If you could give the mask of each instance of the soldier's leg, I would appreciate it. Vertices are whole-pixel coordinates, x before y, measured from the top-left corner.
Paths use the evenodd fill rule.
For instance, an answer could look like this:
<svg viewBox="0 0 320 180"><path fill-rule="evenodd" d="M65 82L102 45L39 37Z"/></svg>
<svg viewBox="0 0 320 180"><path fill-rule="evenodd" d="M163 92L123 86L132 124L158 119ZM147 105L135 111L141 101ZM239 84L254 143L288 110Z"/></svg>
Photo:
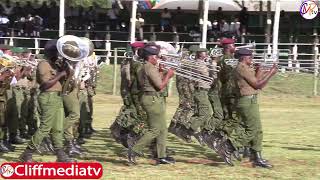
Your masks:
<svg viewBox="0 0 320 180"><path fill-rule="evenodd" d="M209 95L209 99L211 103L213 110L213 116L218 119L222 120L223 118L223 111L219 95L217 94L212 93L210 94Z"/></svg>
<svg viewBox="0 0 320 180"><path fill-rule="evenodd" d="M29 116L30 112L29 111L29 107L30 95L29 90L25 90L24 94L24 98L22 103L21 106L21 118L24 125L21 126L25 128L20 129L20 136L23 138L28 139L32 136L29 136L27 132L28 132L30 127L28 126L29 122ZM29 128L26 129L26 127L27 127Z"/></svg>
<svg viewBox="0 0 320 180"><path fill-rule="evenodd" d="M74 126L77 121L79 121L80 115L80 107L79 100L77 95L77 91L74 90L74 91L67 95L63 97L64 112L66 113L66 117L64 120L64 137L66 141L66 145L67 149L66 149L69 155L79 155L82 153L75 147L74 136Z"/></svg>
<svg viewBox="0 0 320 180"><path fill-rule="evenodd" d="M92 125L93 121L93 96L88 93L88 103L89 117L87 122L87 126L91 134L96 131L94 130Z"/></svg>
<svg viewBox="0 0 320 180"><path fill-rule="evenodd" d="M37 100L37 95L35 94L31 94L30 101L29 100L29 105L28 122L28 134L32 136L35 132L37 129L37 122L39 121L38 118L39 118Z"/></svg>
<svg viewBox="0 0 320 180"><path fill-rule="evenodd" d="M38 100L41 112L40 125L38 129L31 139L24 153L20 156L20 160L26 162L32 162L32 155L34 151L38 149L44 138L49 136L50 131L51 133L51 137L53 142L54 148L56 148L58 159L67 160L67 156L64 153L62 149L63 145L62 141L63 137L63 121L64 117L63 104L61 97L59 96L57 92L44 92L39 95Z"/></svg>
<svg viewBox="0 0 320 180"><path fill-rule="evenodd" d="M71 92L70 94L63 97L63 103L66 115L66 117L64 121L64 138L68 141L73 141L74 138L73 133L73 127L75 123L79 120L80 116L80 107L79 100L77 96L76 92Z"/></svg>
<svg viewBox="0 0 320 180"><path fill-rule="evenodd" d="M4 101L0 101L0 153L5 153L10 151L8 147L6 146L4 141L5 139L6 127L7 129L5 120L6 118L6 102Z"/></svg>
<svg viewBox="0 0 320 180"><path fill-rule="evenodd" d="M161 98L154 96L142 96L142 104L147 114L147 119L149 127L144 134L133 147L132 149L134 152L141 153L145 147L149 146L153 140L154 138L158 137L161 133L166 133L165 131L161 129L162 127L162 123L164 110L161 108L164 106L163 101ZM159 146L157 145L158 158L160 156L164 156L165 154L165 142L161 142L161 140L163 136L163 134L162 134L159 140L157 140L157 144L159 144Z"/></svg>
<svg viewBox="0 0 320 180"><path fill-rule="evenodd" d="M87 94L85 90L80 90L79 95L80 113L80 117L79 134L79 140L80 138L81 142L84 137L89 137L89 136L85 134L86 124L87 120L89 117L88 107L87 100Z"/></svg>
<svg viewBox="0 0 320 180"><path fill-rule="evenodd" d="M18 134L18 128L21 134L24 130L26 130L25 124L22 121L21 106L24 98L23 91L22 89L14 88L12 89L13 93L13 99L12 112L14 115L13 121L11 126L12 126L10 134L10 142L13 144L20 144L24 143L24 140L20 138L20 137Z"/></svg>
<svg viewBox="0 0 320 180"><path fill-rule="evenodd" d="M198 131L199 133L208 119L211 118L213 111L212 112L212 107L209 100L208 96L208 92L203 90L199 90L195 92L195 102L197 105L197 116L193 117L192 116L191 122L191 126L190 126L193 131L197 133Z"/></svg>

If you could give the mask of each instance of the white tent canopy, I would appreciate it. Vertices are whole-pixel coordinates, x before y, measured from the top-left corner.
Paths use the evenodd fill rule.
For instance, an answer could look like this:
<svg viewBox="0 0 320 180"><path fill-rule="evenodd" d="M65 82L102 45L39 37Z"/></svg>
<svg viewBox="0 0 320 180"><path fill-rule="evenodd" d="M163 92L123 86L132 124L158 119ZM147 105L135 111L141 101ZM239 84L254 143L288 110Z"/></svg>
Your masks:
<svg viewBox="0 0 320 180"><path fill-rule="evenodd" d="M198 10L199 8L199 0L160 0L158 4L152 9L162 9L166 8L171 9L175 9L180 6L182 9L187 10ZM242 5L242 0L209 0L209 10L215 10L219 9L217 8L221 6L223 11L239 11L243 8L239 5ZM281 4L281 9L279 10L284 10L288 12L298 12L302 3L305 0L280 0ZM248 8L248 11L259 11L260 0L244 0L244 6ZM277 1L273 0L271 2L271 11L275 11L276 2ZM263 11L267 11L267 1L269 0L262 0L263 2ZM234 2L237 1L238 3Z"/></svg>
<svg viewBox="0 0 320 180"><path fill-rule="evenodd" d="M162 9L166 8L171 9L176 9L177 7L181 7L181 9L186 10L197 10L199 7L199 0L162 0L152 9ZM232 0L209 0L209 10L217 10L219 6L220 8L221 6L224 11L237 11L241 10L241 7L236 3Z"/></svg>

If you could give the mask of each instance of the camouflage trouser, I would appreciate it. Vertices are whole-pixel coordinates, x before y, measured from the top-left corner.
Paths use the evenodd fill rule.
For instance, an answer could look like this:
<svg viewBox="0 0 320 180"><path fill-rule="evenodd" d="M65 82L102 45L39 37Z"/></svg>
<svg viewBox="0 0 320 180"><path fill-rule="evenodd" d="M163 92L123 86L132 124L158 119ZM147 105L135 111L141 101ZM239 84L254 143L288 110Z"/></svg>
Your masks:
<svg viewBox="0 0 320 180"><path fill-rule="evenodd" d="M5 136L7 126L6 121L6 103L5 98L4 96L0 96L0 140L3 140L4 138L4 134Z"/></svg>
<svg viewBox="0 0 320 180"><path fill-rule="evenodd" d="M18 128L20 131L21 132L26 132L29 119L29 113L30 91L28 90L23 89L19 88L13 88L12 91L12 95L13 97L12 102L10 105L10 110L12 110L13 111L9 113L15 118L12 118L11 126L10 130L10 134L15 135L16 135Z"/></svg>
<svg viewBox="0 0 320 180"><path fill-rule="evenodd" d="M84 129L86 126L90 118L90 109L88 101L88 95L86 90L80 90L78 96L79 96L80 112L80 129Z"/></svg>
<svg viewBox="0 0 320 180"><path fill-rule="evenodd" d="M235 118L236 116L236 106L237 102L236 97L232 96L222 95L221 98L221 104L223 112L224 118L224 119Z"/></svg>
<svg viewBox="0 0 320 180"><path fill-rule="evenodd" d="M146 112L145 111L142 106L140 98L140 95L136 94L135 95L131 95L132 103L133 107L136 111L137 117L139 121L139 122L143 123L146 122L147 116Z"/></svg>
<svg viewBox="0 0 320 180"><path fill-rule="evenodd" d="M37 90L32 90L31 93L31 95L29 103L29 117L27 122L28 126L28 130L30 135L34 135L33 134L36 130L40 121L39 108L38 99L37 101L38 95L38 94Z"/></svg>
<svg viewBox="0 0 320 180"><path fill-rule="evenodd" d="M200 132L201 129L206 128L205 126L212 116L213 112L212 107L209 100L208 95L208 91L206 90L196 90L195 92L195 96L194 96L196 107L194 116L191 117L190 126L191 129L196 132Z"/></svg>
<svg viewBox="0 0 320 180"><path fill-rule="evenodd" d="M194 113L194 100L193 96L194 88L192 83L190 83L190 81L181 77L177 76L176 80L177 82L176 86L179 94L179 105L176 110L176 111L171 121L170 127L175 125L176 124L180 124L185 126L187 128L190 123L190 119L191 117Z"/></svg>

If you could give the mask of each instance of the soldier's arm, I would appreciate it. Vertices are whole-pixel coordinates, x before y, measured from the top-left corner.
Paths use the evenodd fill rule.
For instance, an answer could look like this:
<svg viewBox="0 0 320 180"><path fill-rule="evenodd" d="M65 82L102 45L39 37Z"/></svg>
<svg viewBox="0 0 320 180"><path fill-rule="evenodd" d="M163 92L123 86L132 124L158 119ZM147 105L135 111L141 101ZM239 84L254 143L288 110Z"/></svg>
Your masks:
<svg viewBox="0 0 320 180"><path fill-rule="evenodd" d="M57 73L54 77L50 79L51 74L50 69L50 65L47 63L40 63L38 67L38 71L40 78L40 89L44 91L50 88L56 84L62 77L66 76L66 71L64 71Z"/></svg>
<svg viewBox="0 0 320 180"><path fill-rule="evenodd" d="M159 91L163 90L167 85L169 81L170 78L174 75L174 71L171 69L169 69L166 75L165 75L162 80L159 71L155 68L145 68L146 74L151 81L151 82L155 87L156 90Z"/></svg>
<svg viewBox="0 0 320 180"><path fill-rule="evenodd" d="M241 76L248 82L250 86L257 90L260 89L264 88L268 82L275 73L275 72L277 72L272 70L267 73L264 77L260 79L256 78L256 76L251 76L253 75L249 73L249 69L241 68L240 67L237 71L240 75Z"/></svg>

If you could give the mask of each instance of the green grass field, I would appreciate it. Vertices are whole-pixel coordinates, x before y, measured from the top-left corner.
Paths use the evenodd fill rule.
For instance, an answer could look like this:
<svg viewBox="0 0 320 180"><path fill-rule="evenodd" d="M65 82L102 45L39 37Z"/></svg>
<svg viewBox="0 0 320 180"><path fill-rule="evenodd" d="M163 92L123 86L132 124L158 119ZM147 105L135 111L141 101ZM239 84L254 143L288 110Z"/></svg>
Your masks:
<svg viewBox="0 0 320 180"><path fill-rule="evenodd" d="M139 166L128 166L125 157L126 150L112 139L108 128L114 120L122 104L120 97L110 95L112 83L110 82L112 69L108 67L101 69L98 93L95 97L94 112L94 127L99 131L92 138L87 140L87 142L84 146L88 151L86 156L77 160L82 161L98 161L103 164L104 170L103 179L188 179L192 180L199 179L256 179L260 178L267 179L320 179L320 116L319 112L320 106L320 98L316 97L311 97L312 93L312 76L308 75L291 75L288 77L279 76L275 77L260 97L260 108L263 125L264 135L264 156L275 166L272 170L257 168L252 168L250 163L247 160L237 164L233 167L226 166L218 156L211 150L205 147L200 146L197 142L189 143L185 143L170 134L168 138L168 142L169 148L175 150L177 163L173 165L168 165L154 166L155 162L147 158L138 158ZM177 105L178 101L175 90L173 96L168 99L168 105L167 110L168 114L167 119L168 125ZM16 161L19 155L25 147L25 145L17 146L17 152L5 154L0 157L0 163L7 161ZM35 161L55 161L55 156L44 156L34 155Z"/></svg>

